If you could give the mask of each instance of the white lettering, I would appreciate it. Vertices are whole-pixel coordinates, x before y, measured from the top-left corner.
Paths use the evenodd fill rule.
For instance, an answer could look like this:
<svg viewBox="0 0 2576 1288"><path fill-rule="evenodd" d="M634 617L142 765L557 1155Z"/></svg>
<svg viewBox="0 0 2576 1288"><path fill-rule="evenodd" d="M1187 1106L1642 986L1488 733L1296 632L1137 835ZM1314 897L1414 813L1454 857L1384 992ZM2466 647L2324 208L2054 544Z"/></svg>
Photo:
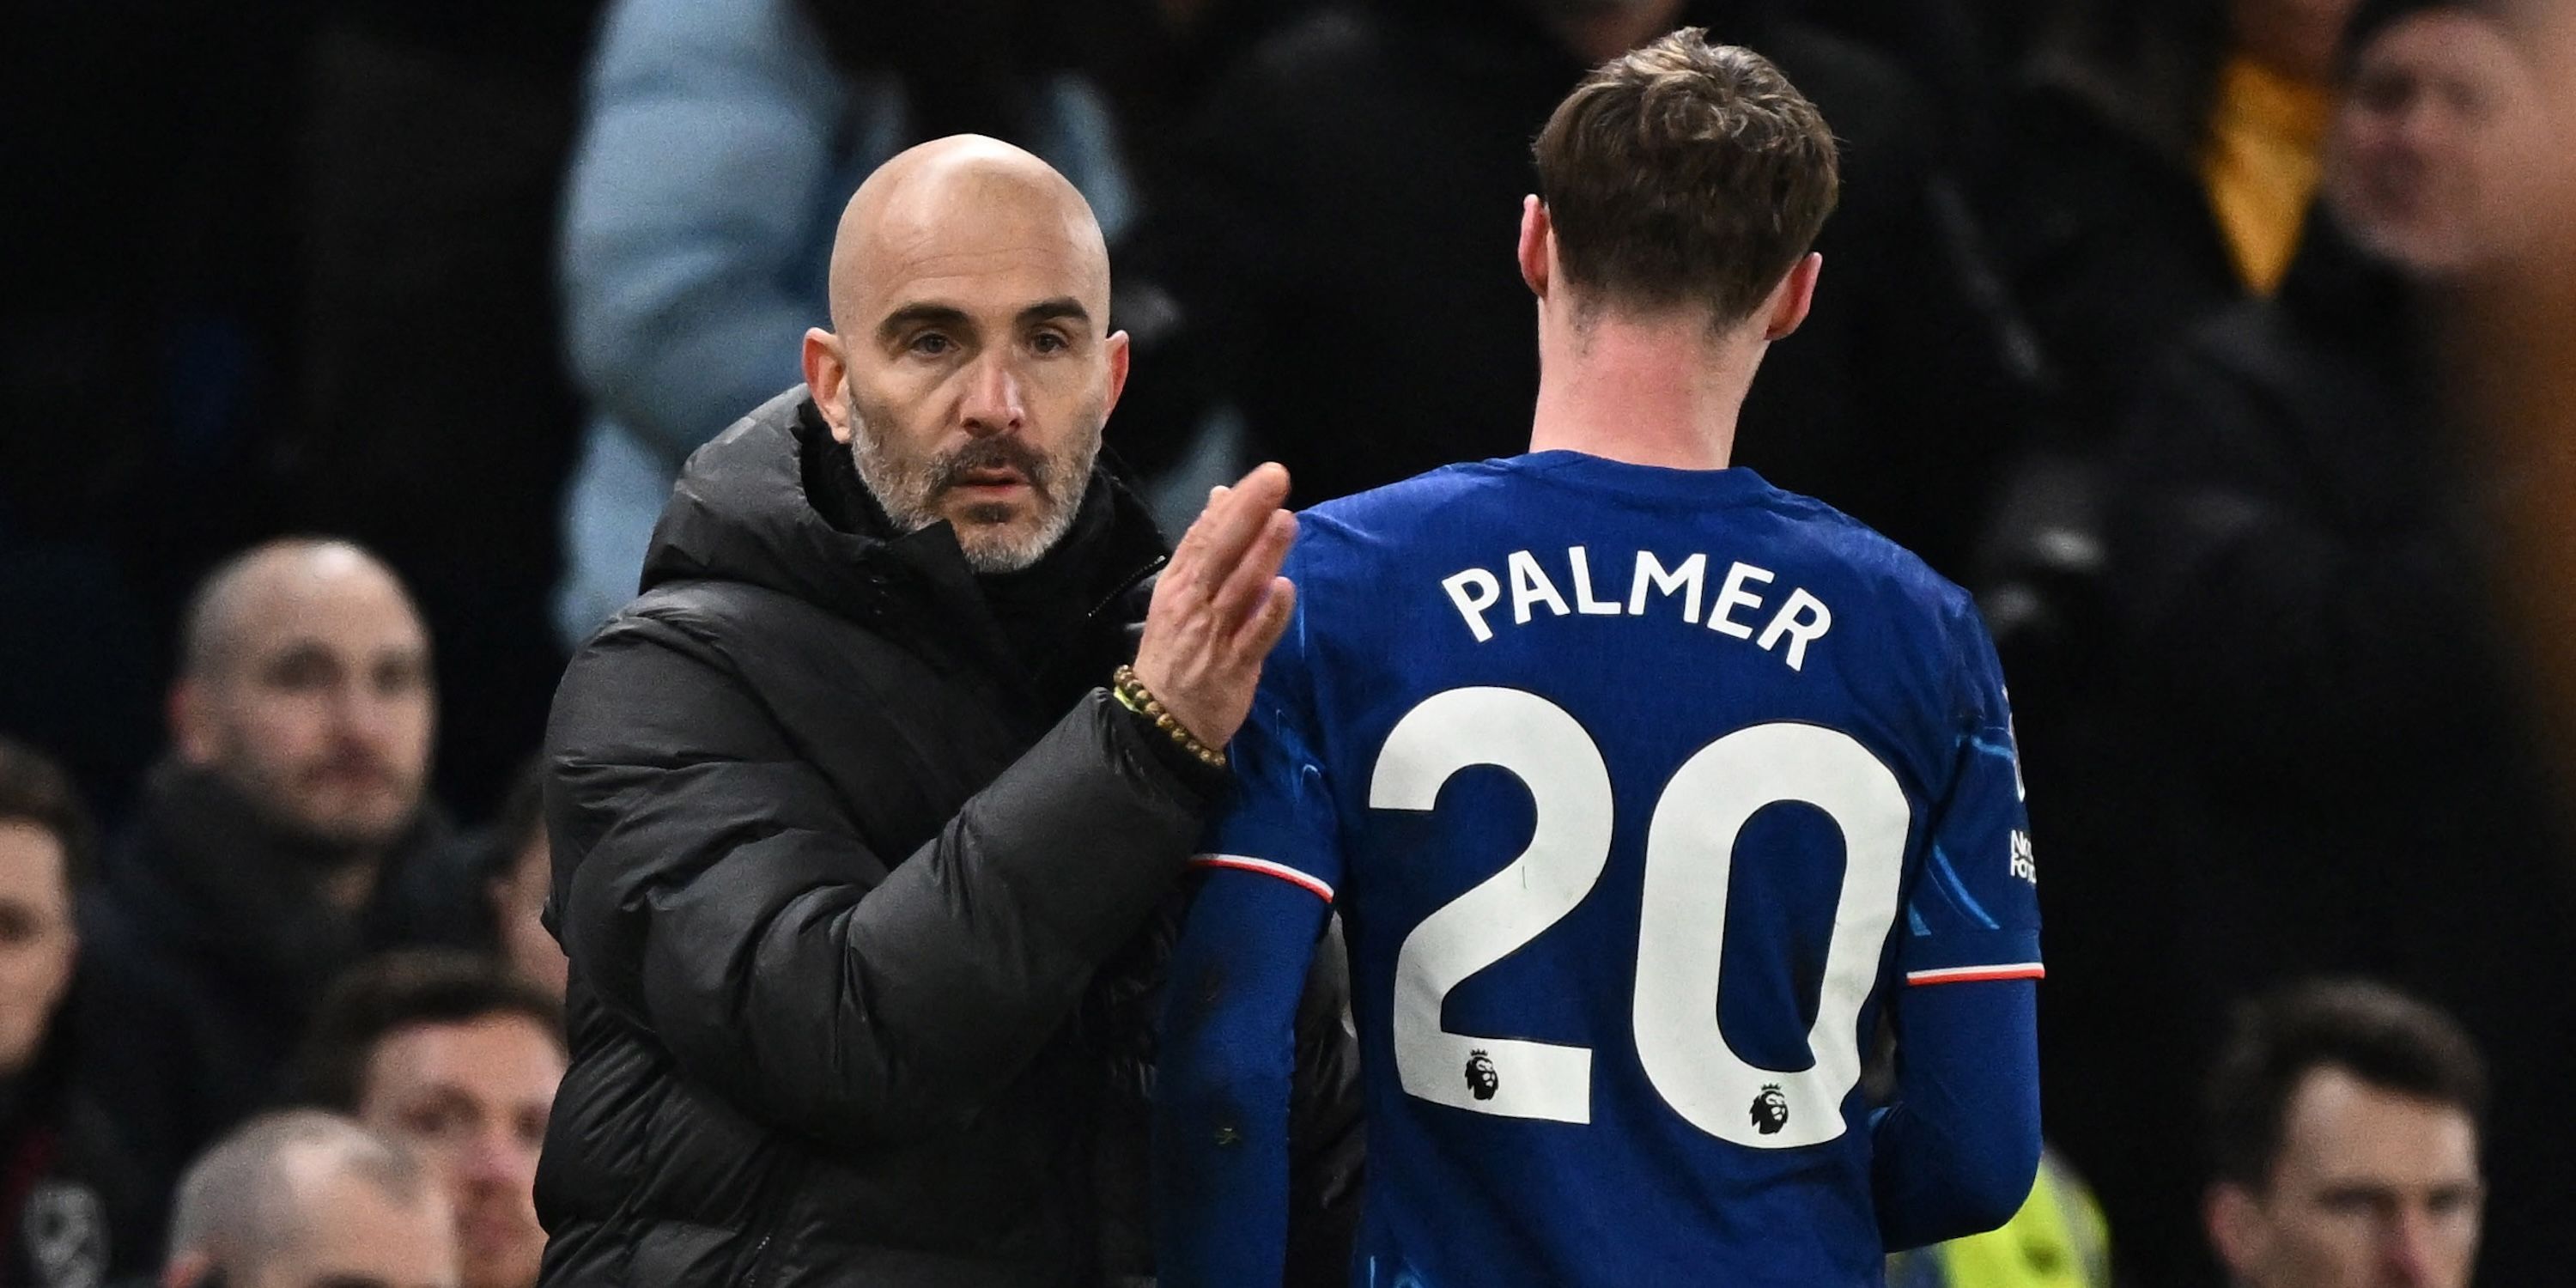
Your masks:
<svg viewBox="0 0 2576 1288"><path fill-rule="evenodd" d="M1493 639L1493 630L1484 622L1483 613L1500 602L1501 586L1493 574L1483 568L1468 568L1445 579L1441 583L1477 641L1481 643Z"/></svg>
<svg viewBox="0 0 2576 1288"><path fill-rule="evenodd" d="M1752 627L1732 620L1730 611L1737 606L1757 609L1762 605L1759 597L1745 590L1744 585L1749 580L1767 584L1774 579L1774 573L1738 561L1732 565L1707 623L1709 628L1739 639L1752 638Z"/></svg>
<svg viewBox="0 0 2576 1288"><path fill-rule="evenodd" d="M1568 606L1527 550L1513 552L1506 558L1511 577L1514 618L1515 624L1527 624L1531 619L1531 605L1536 602L1544 602L1554 615L1563 616L1570 612Z"/></svg>
<svg viewBox="0 0 2576 1288"><path fill-rule="evenodd" d="M1757 643L1768 652L1784 634L1792 640L1784 659L1792 670L1801 670L1807 645L1827 632L1831 624L1831 613L1821 601L1801 588L1794 589L1781 610L1764 629Z"/></svg>
<svg viewBox="0 0 2576 1288"><path fill-rule="evenodd" d="M1617 615L1623 611L1618 601L1602 601L1595 596L1590 578L1587 550L1582 546L1572 546L1568 551L1576 594L1576 602L1580 612L1589 615Z"/></svg>
<svg viewBox="0 0 2576 1288"><path fill-rule="evenodd" d="M1676 569L1668 572L1652 552L1641 550L1636 557L1635 573L1627 609L1629 615L1641 617L1650 587L1657 593L1672 595L1677 589L1684 593L1683 619L1690 622L1698 621L1706 559L1704 554L1694 553Z"/></svg>

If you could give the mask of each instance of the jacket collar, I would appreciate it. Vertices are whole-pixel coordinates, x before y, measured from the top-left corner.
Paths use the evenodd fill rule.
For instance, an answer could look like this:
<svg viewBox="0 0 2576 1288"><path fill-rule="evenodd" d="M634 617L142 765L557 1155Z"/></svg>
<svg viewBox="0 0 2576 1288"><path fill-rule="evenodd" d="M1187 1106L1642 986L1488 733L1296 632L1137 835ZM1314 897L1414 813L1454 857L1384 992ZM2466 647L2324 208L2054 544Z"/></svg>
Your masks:
<svg viewBox="0 0 2576 1288"><path fill-rule="evenodd" d="M370 904L355 917L331 905L321 893L324 873L351 858L282 831L229 783L208 771L166 761L152 772L134 829L108 859L104 883L109 894L147 937L254 974L319 983L368 949L423 927L407 902L420 894L411 878L452 835L443 812L429 805L382 854Z"/></svg>
<svg viewBox="0 0 2576 1288"><path fill-rule="evenodd" d="M840 476L848 459L802 385L773 399L693 455L654 534L643 577L644 589L683 579L743 581L792 596L861 625L923 642L925 656L960 658L1025 691L1034 681L1015 653L947 523L897 535L865 489ZM1066 576L1076 578L1090 619L1105 618L1162 563L1166 548L1144 502L1105 468L1095 466L1076 527L1096 532Z"/></svg>

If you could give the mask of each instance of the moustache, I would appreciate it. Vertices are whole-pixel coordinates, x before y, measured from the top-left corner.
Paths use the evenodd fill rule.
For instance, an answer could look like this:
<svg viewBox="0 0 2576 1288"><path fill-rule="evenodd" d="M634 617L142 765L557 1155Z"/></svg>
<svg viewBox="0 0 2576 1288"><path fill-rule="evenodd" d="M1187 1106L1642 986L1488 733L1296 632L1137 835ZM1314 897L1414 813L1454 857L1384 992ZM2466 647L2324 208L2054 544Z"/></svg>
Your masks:
<svg viewBox="0 0 2576 1288"><path fill-rule="evenodd" d="M1005 469L1015 472L1041 497L1052 497L1052 464L1041 454L1014 438L996 437L977 441L937 458L932 464L930 493L935 496L957 486L966 475Z"/></svg>

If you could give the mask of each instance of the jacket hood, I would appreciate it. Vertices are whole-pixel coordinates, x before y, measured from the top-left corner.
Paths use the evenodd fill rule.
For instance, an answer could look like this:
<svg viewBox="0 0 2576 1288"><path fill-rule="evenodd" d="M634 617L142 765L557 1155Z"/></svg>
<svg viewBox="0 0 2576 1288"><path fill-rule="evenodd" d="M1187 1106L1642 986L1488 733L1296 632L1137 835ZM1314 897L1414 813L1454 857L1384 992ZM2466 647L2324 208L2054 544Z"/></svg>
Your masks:
<svg viewBox="0 0 2576 1288"><path fill-rule="evenodd" d="M842 616L868 622L883 613L888 583L899 575L906 544L955 543L942 527L892 541L871 533L840 531L824 518L809 495L803 469L803 439L823 429L806 388L800 385L769 400L690 456L650 539L639 589L646 591L670 582L705 579L747 582L822 606Z"/></svg>
<svg viewBox="0 0 2576 1288"><path fill-rule="evenodd" d="M837 449L806 388L800 384L767 402L691 455L651 538L639 589L680 581L706 579L745 582L785 594L857 622L873 624L919 600L938 602L974 593L974 579L950 526L942 522L908 534L888 535L880 516L872 524L834 525L809 490L807 457L818 445ZM1101 596L1113 594L1159 564L1162 541L1141 499L1096 466L1084 505L1106 505L1109 530L1099 567Z"/></svg>

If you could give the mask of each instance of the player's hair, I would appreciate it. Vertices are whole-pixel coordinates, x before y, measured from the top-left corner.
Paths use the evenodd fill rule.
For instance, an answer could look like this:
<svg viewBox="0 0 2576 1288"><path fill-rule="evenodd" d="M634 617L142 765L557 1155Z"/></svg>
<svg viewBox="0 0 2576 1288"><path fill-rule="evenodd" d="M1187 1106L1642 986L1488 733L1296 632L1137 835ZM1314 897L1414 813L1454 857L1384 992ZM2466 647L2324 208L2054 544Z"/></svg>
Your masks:
<svg viewBox="0 0 2576 1288"><path fill-rule="evenodd" d="M30 747L0 736L0 822L28 823L52 835L63 851L65 880L75 889L87 883L96 858L96 830L70 778L55 761Z"/></svg>
<svg viewBox="0 0 2576 1288"><path fill-rule="evenodd" d="M1749 317L1811 246L1839 197L1836 141L1818 111L1771 62L1747 48L1709 43L1701 29L1680 30L1600 66L1558 106L1533 146L1540 193L1554 229L1562 277L1595 304L1650 314L1695 306L1710 309L1712 325L1724 329Z"/></svg>
<svg viewBox="0 0 2576 1288"><path fill-rule="evenodd" d="M563 1019L560 1005L543 988L518 976L498 960L454 949L419 949L388 954L358 965L338 980L322 1001L295 1063L295 1090L301 1102L354 1114L366 1096L368 1067L378 1046L396 1030L422 1024L465 1024L492 1017L525 1017L562 1046Z"/></svg>
<svg viewBox="0 0 2576 1288"><path fill-rule="evenodd" d="M2239 1005L2231 1034L2216 1062L2206 1091L2214 1178L2259 1190L2267 1183L2283 1141L2290 1102L2305 1078L2317 1069L2339 1069L2376 1088L2459 1110L2476 1123L2486 1107L2487 1077L2483 1059L2466 1033L2440 1010L2384 986L2359 980L2316 980L2288 985Z"/></svg>
<svg viewBox="0 0 2576 1288"><path fill-rule="evenodd" d="M336 1215L313 1209L308 1186L320 1174L354 1176L401 1206L423 1203L433 1190L428 1168L410 1151L345 1116L315 1110L287 1110L252 1119L218 1141L191 1165L179 1184L173 1204L168 1246L173 1258L201 1255L238 1284Z"/></svg>

